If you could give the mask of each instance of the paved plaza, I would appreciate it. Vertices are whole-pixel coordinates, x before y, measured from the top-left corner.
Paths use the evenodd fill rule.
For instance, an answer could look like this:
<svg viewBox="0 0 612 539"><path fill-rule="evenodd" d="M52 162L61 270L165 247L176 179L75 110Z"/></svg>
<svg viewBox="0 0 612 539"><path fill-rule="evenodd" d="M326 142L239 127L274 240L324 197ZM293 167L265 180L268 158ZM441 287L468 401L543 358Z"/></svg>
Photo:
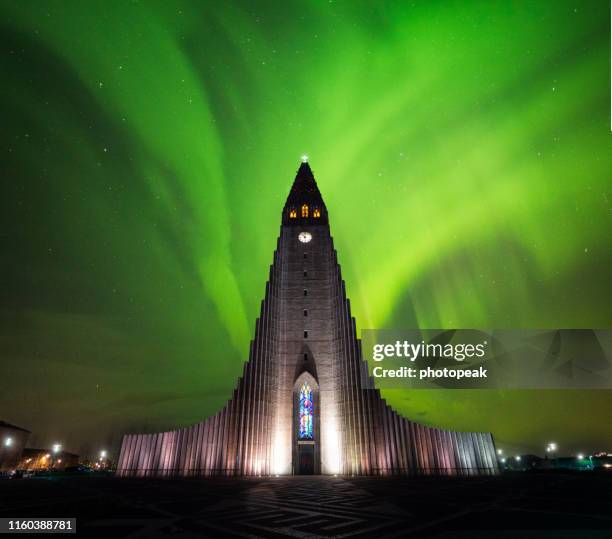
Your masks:
<svg viewBox="0 0 612 539"><path fill-rule="evenodd" d="M512 476L485 478L389 478L320 476L241 479L121 479L110 477L64 477L3 480L0 484L0 515L12 517L76 517L78 535L116 539L123 537L222 538L226 537L365 538L415 537L462 538L612 538L612 474L524 474Z"/></svg>

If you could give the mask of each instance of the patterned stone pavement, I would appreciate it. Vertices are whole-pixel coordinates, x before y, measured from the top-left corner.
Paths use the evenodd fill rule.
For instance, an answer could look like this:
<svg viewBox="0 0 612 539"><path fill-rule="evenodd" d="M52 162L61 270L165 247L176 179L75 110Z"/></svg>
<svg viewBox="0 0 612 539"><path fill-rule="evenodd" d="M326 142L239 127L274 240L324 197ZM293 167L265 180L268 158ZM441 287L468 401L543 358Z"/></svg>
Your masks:
<svg viewBox="0 0 612 539"><path fill-rule="evenodd" d="M61 477L0 481L0 516L21 517L77 516L78 536L119 538L196 537L225 538L377 538L407 537L512 538L612 538L612 474L520 475L498 478L446 479L442 478L270 477L254 479L118 479L107 477Z"/></svg>

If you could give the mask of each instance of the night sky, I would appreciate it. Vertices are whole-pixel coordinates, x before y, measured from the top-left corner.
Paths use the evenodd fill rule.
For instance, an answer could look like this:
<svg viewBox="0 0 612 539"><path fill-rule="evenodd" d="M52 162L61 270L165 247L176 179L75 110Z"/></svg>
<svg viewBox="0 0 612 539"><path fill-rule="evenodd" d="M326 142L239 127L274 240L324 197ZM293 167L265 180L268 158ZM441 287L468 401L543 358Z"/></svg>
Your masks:
<svg viewBox="0 0 612 539"><path fill-rule="evenodd" d="M56 441L81 454L118 445L123 432L166 429L198 421L217 411L229 397L247 355L279 230L280 212L303 153L307 154L330 213L331 226L358 327L612 328L612 135L610 131L610 2L554 1L248 2L0 2L0 419L31 429L30 445L43 446ZM402 413L427 425L493 432L499 445L509 450L541 452L554 439L562 453L612 448L612 391L392 391L384 395Z"/></svg>

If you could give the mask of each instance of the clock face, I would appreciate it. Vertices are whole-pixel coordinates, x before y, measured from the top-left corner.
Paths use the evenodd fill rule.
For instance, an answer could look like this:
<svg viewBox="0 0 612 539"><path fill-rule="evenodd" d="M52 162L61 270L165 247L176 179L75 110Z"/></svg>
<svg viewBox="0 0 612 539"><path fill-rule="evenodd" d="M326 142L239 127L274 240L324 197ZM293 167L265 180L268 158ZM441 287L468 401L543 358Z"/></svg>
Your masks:
<svg viewBox="0 0 612 539"><path fill-rule="evenodd" d="M298 236L299 241L303 243L307 243L311 241L312 237L312 235L308 232L301 232Z"/></svg>

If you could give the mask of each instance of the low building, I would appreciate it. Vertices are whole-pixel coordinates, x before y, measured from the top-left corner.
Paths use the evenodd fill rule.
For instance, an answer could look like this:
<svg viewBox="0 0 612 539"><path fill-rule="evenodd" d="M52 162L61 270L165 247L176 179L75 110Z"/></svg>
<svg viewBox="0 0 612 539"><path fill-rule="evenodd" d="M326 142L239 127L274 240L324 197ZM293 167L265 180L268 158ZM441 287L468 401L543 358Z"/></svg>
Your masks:
<svg viewBox="0 0 612 539"><path fill-rule="evenodd" d="M75 454L65 451L53 452L53 450L29 448L24 450L21 460L18 465L18 469L31 471L44 470L61 470L78 466L79 462L79 456Z"/></svg>
<svg viewBox="0 0 612 539"><path fill-rule="evenodd" d="M30 434L29 430L1 421L0 422L0 472L13 471L22 458L22 454Z"/></svg>

